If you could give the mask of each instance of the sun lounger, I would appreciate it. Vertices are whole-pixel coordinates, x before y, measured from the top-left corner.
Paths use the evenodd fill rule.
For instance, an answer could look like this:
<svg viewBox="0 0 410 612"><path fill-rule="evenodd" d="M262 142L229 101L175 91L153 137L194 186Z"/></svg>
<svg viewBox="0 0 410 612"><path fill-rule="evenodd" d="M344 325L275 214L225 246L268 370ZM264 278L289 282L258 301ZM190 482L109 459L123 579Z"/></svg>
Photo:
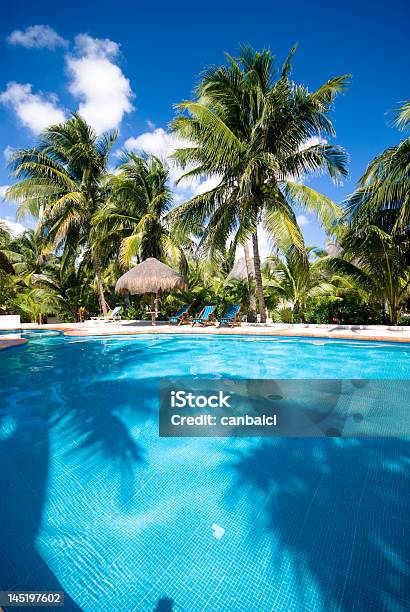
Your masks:
<svg viewBox="0 0 410 612"><path fill-rule="evenodd" d="M117 306L109 312L106 316L96 317L91 317L90 320L98 322L106 322L119 321L121 320L120 311L122 310L122 306Z"/></svg>
<svg viewBox="0 0 410 612"><path fill-rule="evenodd" d="M199 325L209 325L214 323L215 318L214 313L216 306L210 305L206 305L202 310L199 315L192 319L192 326Z"/></svg>
<svg viewBox="0 0 410 612"><path fill-rule="evenodd" d="M224 324L231 325L232 327L236 325L240 325L240 321L238 319L241 306L240 304L236 304L228 307L225 313L219 320L220 324Z"/></svg>
<svg viewBox="0 0 410 612"><path fill-rule="evenodd" d="M186 322L188 322L188 315L191 304L185 304L179 309L175 315L169 318L169 323L171 324L175 324L180 325Z"/></svg>

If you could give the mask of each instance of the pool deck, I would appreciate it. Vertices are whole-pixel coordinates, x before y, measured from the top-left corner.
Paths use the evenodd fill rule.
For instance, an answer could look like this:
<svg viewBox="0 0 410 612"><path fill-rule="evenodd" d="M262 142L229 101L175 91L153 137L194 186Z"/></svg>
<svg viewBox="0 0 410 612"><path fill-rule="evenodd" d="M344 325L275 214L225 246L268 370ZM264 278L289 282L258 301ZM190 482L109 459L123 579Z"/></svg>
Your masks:
<svg viewBox="0 0 410 612"><path fill-rule="evenodd" d="M250 324L244 323L240 326L233 328L212 325L207 327L192 327L191 325L177 326L159 322L154 326L145 321L130 321L126 320L121 322L88 321L81 323L51 324L44 325L30 324L21 324L20 329L47 330L53 330L62 331L65 335L75 336L155 334L184 334L207 335L211 334L224 335L255 335L267 337L274 336L313 337L354 340L398 342L410 343L410 326L399 326L395 327L380 325L337 325L291 324ZM26 340L15 338L11 332L9 336L4 335L0 342L0 349L23 344ZM10 331L18 331L18 328Z"/></svg>

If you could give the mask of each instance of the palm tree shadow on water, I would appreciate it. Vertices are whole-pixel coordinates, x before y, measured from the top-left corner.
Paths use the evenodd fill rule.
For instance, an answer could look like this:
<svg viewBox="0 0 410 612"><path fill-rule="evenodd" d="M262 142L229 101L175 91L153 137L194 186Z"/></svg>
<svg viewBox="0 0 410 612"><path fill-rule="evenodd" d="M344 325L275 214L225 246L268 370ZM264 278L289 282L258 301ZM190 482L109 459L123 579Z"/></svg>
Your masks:
<svg viewBox="0 0 410 612"><path fill-rule="evenodd" d="M14 434L0 443L1 452L0 489L2 493L0 505L1 522L0 537L1 562L0 567L0 590L40 590L60 591L64 590L56 577L37 550L36 541L41 528L44 507L47 495L47 483L49 468L49 444L47 427L39 426L35 428L35 441L25 434L25 426L23 422L15 425ZM67 593L65 593L65 610L81 610ZM38 608L25 608L35 610Z"/></svg>
<svg viewBox="0 0 410 612"><path fill-rule="evenodd" d="M358 439L266 439L247 450L235 451L231 465L234 477L229 496L234 495L235 488L249 496L249 505L254 508L258 500L264 509L260 537L271 538L276 552L272 555L271 580L277 582L277 569L285 557L292 577L289 595L299 601L300 609L313 604L309 599L314 588L319 592L321 604L316 609L328 612L362 610L404 612L410 605L410 532L408 524L410 491L410 440L389 438ZM287 594L285 585L283 596L285 602ZM255 517L253 512L249 518L252 522ZM257 529L252 537L258 537Z"/></svg>
<svg viewBox="0 0 410 612"><path fill-rule="evenodd" d="M119 481L118 504L126 513L133 496L133 485L137 467L145 462L144 450L131 431L131 424L145 424L152 419L152 380L145 381L107 379L107 364L100 370L94 355L82 356L82 377L88 381L81 386L84 392L73 394L73 381L77 381L74 365L72 371L63 370L63 376L57 381L51 381L39 371L35 381L37 395L21 400L18 406L7 407L7 394L3 391L0 404L0 437L0 489L2 493L0 505L0 590L36 590L65 591L38 549L38 535L47 528L50 470L57 435L64 431L63 441L73 442L60 450L65 464L87 469L88 461L94 470L110 468ZM15 389L19 389L19 383L23 384L21 371L27 366L27 355L14 356ZM81 609L66 590L64 610L73 611ZM60 544L56 556L64 550L65 533L58 533L54 535ZM47 559L55 553L47 549ZM64 512L64 507L58 510Z"/></svg>

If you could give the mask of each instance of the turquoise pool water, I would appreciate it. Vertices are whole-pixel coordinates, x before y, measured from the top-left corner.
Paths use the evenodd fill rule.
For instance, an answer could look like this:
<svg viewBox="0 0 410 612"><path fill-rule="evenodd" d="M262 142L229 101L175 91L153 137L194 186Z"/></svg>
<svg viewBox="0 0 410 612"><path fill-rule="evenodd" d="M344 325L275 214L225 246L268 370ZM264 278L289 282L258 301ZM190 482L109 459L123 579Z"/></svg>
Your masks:
<svg viewBox="0 0 410 612"><path fill-rule="evenodd" d="M66 591L66 610L105 611L186 611L239 612L272 610L330 612L376 610L407 610L410 604L410 440L405 438L354 439L238 439L158 438L158 377L186 376L268 378L410 378L410 345L308 339L235 337L155 336L89 338L37 335L23 347L0 352L0 590L58 589Z"/></svg>

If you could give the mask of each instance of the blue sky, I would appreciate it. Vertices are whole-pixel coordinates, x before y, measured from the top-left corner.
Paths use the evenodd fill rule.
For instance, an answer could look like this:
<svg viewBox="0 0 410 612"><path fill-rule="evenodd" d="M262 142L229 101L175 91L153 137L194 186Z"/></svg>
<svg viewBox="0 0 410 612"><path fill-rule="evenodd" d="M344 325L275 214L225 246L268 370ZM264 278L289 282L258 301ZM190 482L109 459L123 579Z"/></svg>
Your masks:
<svg viewBox="0 0 410 612"><path fill-rule="evenodd" d="M347 0L343 3L295 0L290 3L262 0L254 4L242 0L199 3L143 2L112 3L105 0L59 4L45 0L40 3L22 0L14 10L11 2L3 4L0 39L0 195L11 181L6 165L7 152L14 148L32 146L39 131L50 120L57 120L78 109L100 129L115 127L121 129L117 149L125 143L138 150L142 148L164 155L176 145L166 129L174 114L173 104L189 97L200 73L207 65L223 63L225 51L235 54L241 44L252 44L256 49L269 48L282 61L295 41L300 45L294 60L293 78L313 89L332 76L351 72L352 81L348 91L338 98L332 116L337 133L335 141L346 149L350 156L349 179L336 188L327 178L314 179L309 183L339 203L352 189L371 158L388 146L397 143L402 136L390 124L392 110L402 101L410 97L408 15L408 0L393 0L387 5L382 1ZM308 244L323 244L323 234L313 219L306 217L303 229ZM209 183L185 186L176 193L176 201L205 189ZM0 200L0 218L15 219L15 205Z"/></svg>

